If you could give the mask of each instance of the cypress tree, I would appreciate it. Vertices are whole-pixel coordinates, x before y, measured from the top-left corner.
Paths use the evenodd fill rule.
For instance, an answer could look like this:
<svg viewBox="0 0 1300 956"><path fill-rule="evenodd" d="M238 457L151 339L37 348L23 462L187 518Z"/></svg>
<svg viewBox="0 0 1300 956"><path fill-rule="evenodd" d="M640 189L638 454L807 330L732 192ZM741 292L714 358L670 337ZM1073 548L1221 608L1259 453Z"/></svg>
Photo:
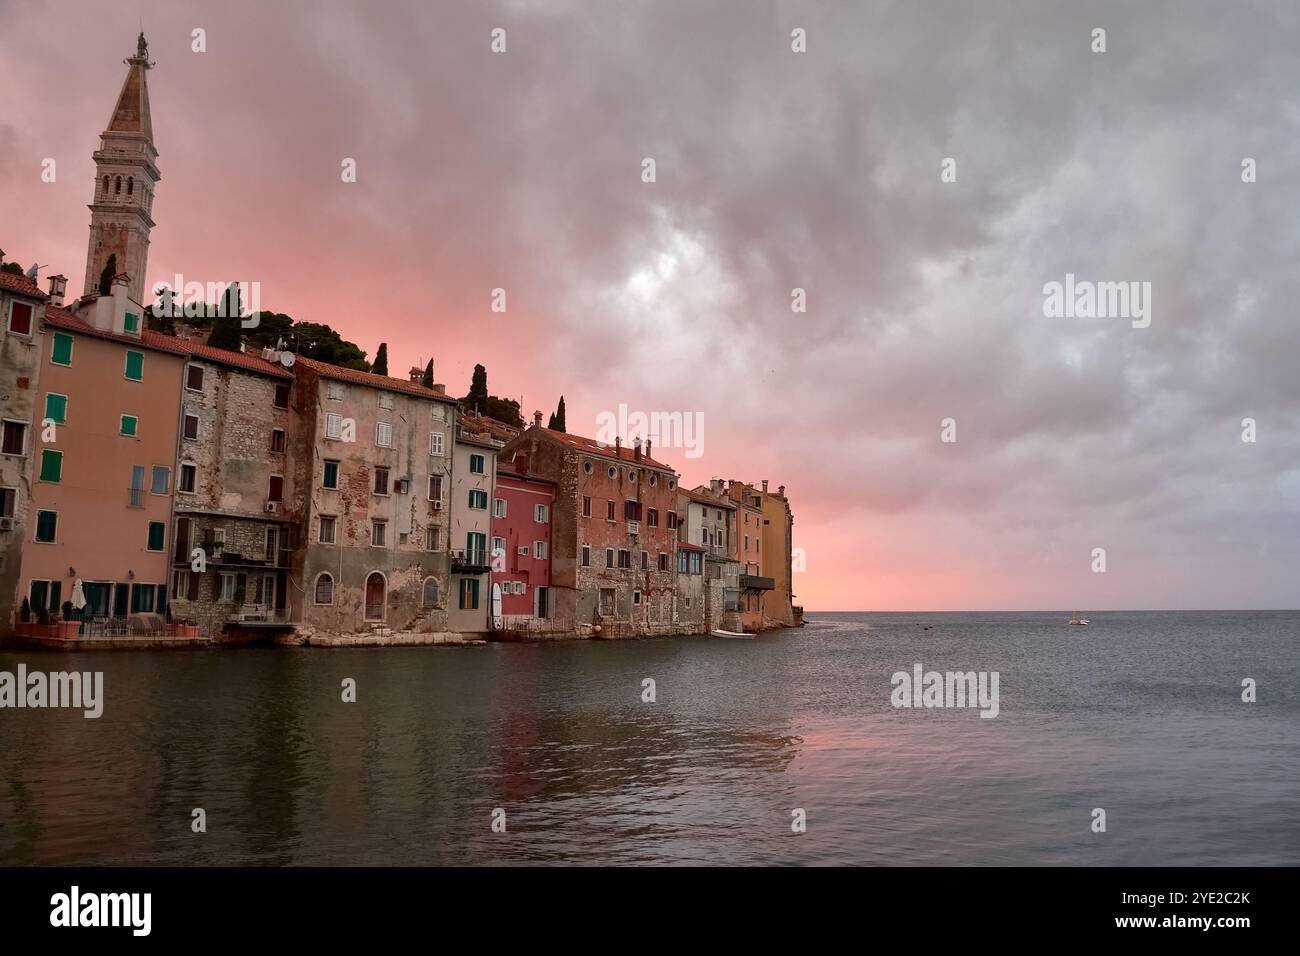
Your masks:
<svg viewBox="0 0 1300 956"><path fill-rule="evenodd" d="M106 296L111 295L113 277L115 277L117 267L115 254L111 253L99 278L98 289L99 294Z"/></svg>
<svg viewBox="0 0 1300 956"><path fill-rule="evenodd" d="M561 432L566 432L565 415L565 404L564 397L561 395L556 412L551 415L548 424L548 428Z"/></svg>
<svg viewBox="0 0 1300 956"><path fill-rule="evenodd" d="M424 371L422 381L422 385L426 388L432 389L434 385L433 372L433 359L431 358L428 362Z"/></svg>
<svg viewBox="0 0 1300 956"><path fill-rule="evenodd" d="M388 376L388 356L386 343L380 343L380 344L370 371L374 374Z"/></svg>

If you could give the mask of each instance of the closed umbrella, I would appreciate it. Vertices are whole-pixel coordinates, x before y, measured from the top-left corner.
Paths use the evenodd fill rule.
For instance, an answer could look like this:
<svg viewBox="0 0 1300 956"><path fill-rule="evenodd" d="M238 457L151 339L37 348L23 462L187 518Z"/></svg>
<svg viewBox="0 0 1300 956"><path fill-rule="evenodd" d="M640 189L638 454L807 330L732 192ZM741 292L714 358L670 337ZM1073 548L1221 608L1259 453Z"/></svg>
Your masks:
<svg viewBox="0 0 1300 956"><path fill-rule="evenodd" d="M77 611L81 611L86 605L86 601L83 589L83 581L78 577L75 582L70 600L73 606Z"/></svg>

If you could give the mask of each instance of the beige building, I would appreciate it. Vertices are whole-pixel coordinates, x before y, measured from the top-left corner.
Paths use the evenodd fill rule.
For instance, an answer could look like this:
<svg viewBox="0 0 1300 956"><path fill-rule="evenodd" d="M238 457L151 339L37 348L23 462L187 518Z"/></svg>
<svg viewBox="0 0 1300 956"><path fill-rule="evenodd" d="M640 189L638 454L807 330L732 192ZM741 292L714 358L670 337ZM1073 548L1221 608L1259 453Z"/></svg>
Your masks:
<svg viewBox="0 0 1300 956"><path fill-rule="evenodd" d="M498 508L495 495L496 458L504 443L492 435L489 429L473 417L461 414L457 426L451 482L451 593L448 604L448 625L450 630L462 633L483 633L490 630L492 613L491 584L492 559L490 548L493 509Z"/></svg>
<svg viewBox="0 0 1300 956"><path fill-rule="evenodd" d="M785 495L785 486L780 486L776 493L768 492L768 480L763 480L760 498L762 506L762 547L761 574L773 580L773 590L764 600L764 611L767 621L784 626L794 626L795 621L792 603L792 585L793 555L792 534L793 518L788 500Z"/></svg>

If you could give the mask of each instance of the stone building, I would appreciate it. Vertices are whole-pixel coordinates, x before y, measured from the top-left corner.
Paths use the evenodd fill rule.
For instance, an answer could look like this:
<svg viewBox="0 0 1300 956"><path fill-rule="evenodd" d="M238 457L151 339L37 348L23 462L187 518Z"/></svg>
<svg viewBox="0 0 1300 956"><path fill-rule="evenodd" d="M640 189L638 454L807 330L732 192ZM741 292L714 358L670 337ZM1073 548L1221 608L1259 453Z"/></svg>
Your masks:
<svg viewBox="0 0 1300 956"><path fill-rule="evenodd" d="M709 585L704 572L704 558L706 549L698 545L680 541L677 546L677 563L675 585L675 602L673 612L674 629L677 633L690 634L704 633L708 628L708 591Z"/></svg>
<svg viewBox="0 0 1300 956"><path fill-rule="evenodd" d="M456 403L440 384L426 389L415 376L409 381L345 369L298 356L293 368L292 413L287 455L293 475L292 498L286 498L284 514L298 524L300 548L293 553L289 609L304 638L319 633L338 635L393 631L444 632L448 630L449 539Z"/></svg>
<svg viewBox="0 0 1300 956"><path fill-rule="evenodd" d="M540 426L540 415L534 415L534 425L507 443L502 453L506 458L519 451L526 455L530 472L555 483L555 504L552 514L552 600L557 626L573 627L581 636L630 637L677 633L672 614L675 592L677 529L677 476L670 467L651 458L650 443L626 448L618 441L612 446Z"/></svg>
<svg viewBox="0 0 1300 956"><path fill-rule="evenodd" d="M739 582L740 565L730 552L735 533L737 506L725 493L722 480L713 479L709 485L682 491L679 508L684 520L683 539L702 547L706 590L705 624L710 631L719 628L734 631L742 630L741 612L743 607Z"/></svg>
<svg viewBox="0 0 1300 956"><path fill-rule="evenodd" d="M188 353L180 397L181 433L177 457L171 605L173 618L195 622L203 636L218 637L228 625L245 628L284 627L289 621L291 552L298 545L297 528L286 516L286 503L296 496L295 475L289 461L290 397L294 374L270 356L246 355L179 339L175 343Z"/></svg>
<svg viewBox="0 0 1300 956"><path fill-rule="evenodd" d="M22 546L30 532L30 509L34 463L40 443L39 418L36 414L41 367L43 320L47 299L32 277L0 271L0 424L3 430L3 443L0 447L0 641L11 636L23 595L19 593ZM45 604L46 610L60 606L59 596L47 593ZM61 354L68 346L66 334L62 339ZM51 288L57 288L58 277L54 277Z"/></svg>

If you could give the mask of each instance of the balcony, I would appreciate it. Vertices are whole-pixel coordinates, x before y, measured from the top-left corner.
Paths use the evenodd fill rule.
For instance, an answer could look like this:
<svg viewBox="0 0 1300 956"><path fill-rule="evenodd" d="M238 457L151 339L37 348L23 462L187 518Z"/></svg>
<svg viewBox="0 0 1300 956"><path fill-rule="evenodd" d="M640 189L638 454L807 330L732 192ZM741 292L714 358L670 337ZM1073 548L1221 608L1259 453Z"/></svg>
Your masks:
<svg viewBox="0 0 1300 956"><path fill-rule="evenodd" d="M451 554L451 567L452 573L467 574L483 574L491 571L490 554L487 548L477 549L453 550Z"/></svg>
<svg viewBox="0 0 1300 956"><path fill-rule="evenodd" d="M274 627L280 627L287 626L293 623L287 610L283 609L275 609L262 605L245 605L228 615L226 622L243 626Z"/></svg>
<svg viewBox="0 0 1300 956"><path fill-rule="evenodd" d="M146 492L144 488L128 488L128 507L137 508L143 508Z"/></svg>
<svg viewBox="0 0 1300 956"><path fill-rule="evenodd" d="M636 520L627 520L627 531L629 535L638 535L640 531L640 523Z"/></svg>
<svg viewBox="0 0 1300 956"><path fill-rule="evenodd" d="M754 575L742 574L739 581L741 590L756 591L769 591L774 590L775 584L773 578Z"/></svg>

